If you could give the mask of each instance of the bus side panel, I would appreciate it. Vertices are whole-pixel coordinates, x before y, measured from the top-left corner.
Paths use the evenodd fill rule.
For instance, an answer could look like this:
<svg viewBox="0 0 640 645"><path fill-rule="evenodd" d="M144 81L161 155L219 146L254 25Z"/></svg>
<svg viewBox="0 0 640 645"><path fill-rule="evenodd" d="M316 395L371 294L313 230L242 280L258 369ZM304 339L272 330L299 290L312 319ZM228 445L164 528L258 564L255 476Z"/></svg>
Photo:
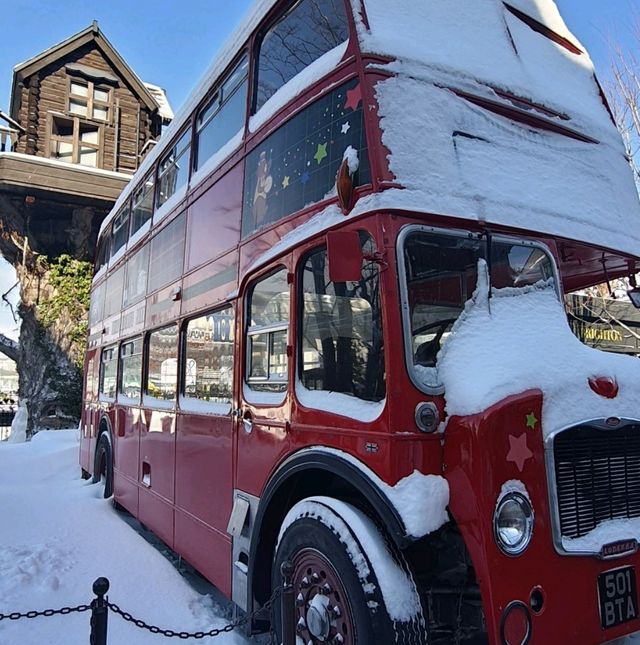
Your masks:
<svg viewBox="0 0 640 645"><path fill-rule="evenodd" d="M147 410L143 413L140 423L140 476L139 503L139 519L152 530L169 546L173 547L174 520L173 503L174 499L175 465L175 413L171 410Z"/></svg>
<svg viewBox="0 0 640 645"><path fill-rule="evenodd" d="M176 494L175 549L225 593L230 594L231 543L226 531L232 503L232 420L230 416L183 414L178 415L176 438Z"/></svg>
<svg viewBox="0 0 640 645"><path fill-rule="evenodd" d="M134 515L138 515L139 439L139 421L141 412L139 408L122 407L117 410L116 417L116 430L114 464L114 494L118 502Z"/></svg>

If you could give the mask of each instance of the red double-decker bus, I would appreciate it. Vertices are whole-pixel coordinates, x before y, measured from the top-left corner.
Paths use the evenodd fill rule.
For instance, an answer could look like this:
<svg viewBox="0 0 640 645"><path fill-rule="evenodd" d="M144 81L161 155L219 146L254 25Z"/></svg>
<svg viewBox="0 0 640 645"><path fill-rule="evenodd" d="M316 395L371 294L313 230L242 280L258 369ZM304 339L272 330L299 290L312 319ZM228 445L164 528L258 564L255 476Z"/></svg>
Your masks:
<svg viewBox="0 0 640 645"><path fill-rule="evenodd" d="M299 643L604 643L639 629L636 571L640 530L640 384L637 360L588 349L569 333L562 294L619 277L633 277L640 268L639 202L620 141L586 52L567 29L551 0L506 1L261 0L229 41L157 146L151 151L101 229L91 304L80 458L84 473L104 481L105 490L247 612L256 612L270 599L283 561L293 562ZM255 630L267 628L267 612L250 623Z"/></svg>

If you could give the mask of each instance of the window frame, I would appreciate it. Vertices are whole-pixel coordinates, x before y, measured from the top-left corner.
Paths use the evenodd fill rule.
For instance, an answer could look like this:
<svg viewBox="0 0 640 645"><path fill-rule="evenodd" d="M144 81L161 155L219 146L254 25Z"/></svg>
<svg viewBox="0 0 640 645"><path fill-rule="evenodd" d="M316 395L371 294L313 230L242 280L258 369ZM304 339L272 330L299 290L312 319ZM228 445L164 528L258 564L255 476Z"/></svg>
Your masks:
<svg viewBox="0 0 640 645"><path fill-rule="evenodd" d="M386 342L386 327L384 315L384 307L382 303L384 290L382 269L378 265L377 272L377 296L379 300L379 306L378 310L380 331L383 340L382 349L383 360L382 364L385 387L383 396L378 400L362 398L355 393L351 393L340 390L333 390L322 388L311 388L306 385L303 378L304 368L304 347L305 302L305 287L304 279L306 267L311 257L319 253L323 252L328 267L329 259L328 248L326 242L305 248L299 256L296 274L296 322L297 326L295 342L296 362L296 379L297 387L301 387L310 392L321 392L347 396L350 400L369 405L383 405L389 393L387 386L386 377L388 376L387 365L388 346ZM363 236L367 237L375 247L375 237L371 230L364 228L358 228L357 232L360 236L361 248L364 243ZM375 260L370 260L362 249L361 273L359 283L363 278L363 273L366 261L376 264ZM369 302L372 332L375 324L375 309ZM331 280L329 284L336 285Z"/></svg>
<svg viewBox="0 0 640 645"><path fill-rule="evenodd" d="M251 90L251 96L249 110L249 116L255 115L267 102L271 97L268 98L258 107L258 92L260 77L260 62L263 44L265 40L273 30L298 8L299 4L308 0L291 0L291 2L266 25L256 35L253 48L253 56ZM335 47L335 46L328 49L318 57L314 59L276 89L272 96L299 74L311 65L322 56ZM349 14L346 3L342 0L337 0L342 3L345 14L345 22L347 25L347 35L343 42L349 42L351 35L351 27L349 24Z"/></svg>
<svg viewBox="0 0 640 645"><path fill-rule="evenodd" d="M117 343L102 347L100 354L100 364L98 382L98 399L101 400L112 402L116 400L118 390L119 366L119 348ZM114 392L113 396L108 395L103 391L104 383L104 365L108 362L115 362L116 368ZM116 358L111 358L107 360L104 358L109 351Z"/></svg>
<svg viewBox="0 0 640 645"><path fill-rule="evenodd" d="M102 84L73 75L69 75L67 110L68 114L74 117L78 117L109 124L111 122L112 108L112 88L104 84ZM71 106L72 101L86 106L86 114L82 115L77 112L72 111ZM105 119L94 116L94 107L106 109L107 115ZM87 92L86 96L79 94L73 92L73 85L87 87ZM107 102L95 98L95 91L102 91L108 94Z"/></svg>
<svg viewBox="0 0 640 645"><path fill-rule="evenodd" d="M180 375L181 345L180 330L177 320L168 324L147 331L144 336L141 397L144 405L167 408L173 408L177 404L180 394ZM158 397L149 392L150 358L151 335L173 327L176 332L176 379L174 393L174 397L170 399Z"/></svg>
<svg viewBox="0 0 640 645"><path fill-rule="evenodd" d="M79 165L88 168L103 168L104 131L104 127L103 123L95 123L75 115L70 115L47 113L47 138L46 142L47 158L58 160L61 158L52 154L52 145L54 142L63 143L70 143L72 148L71 162L63 161L61 162ZM98 142L96 143L81 140L81 130L82 126L88 126L97 130ZM81 163L81 153L83 148L88 148L96 152L96 162L95 166ZM71 137L61 135L54 133L54 126L56 122L64 122L72 127L72 132Z"/></svg>
<svg viewBox="0 0 640 645"><path fill-rule="evenodd" d="M486 238L483 234L464 229L445 229L418 224L407 224L400 229L396 241L396 256L398 271L398 279L402 329L402 341L404 349L405 366L411 381L418 390L429 395L439 395L444 394L444 386L437 372L437 366L433 368L438 381L432 385L420 380L416 373L412 346L411 309L409 303L409 292L407 282L407 268L404 255L404 251L406 240L411 234L419 233L469 239L475 237L480 243L484 243L486 256ZM556 295L562 303L561 285L559 273L555 258L550 248L540 241L506 235L491 235L492 243L504 243L541 249L550 260L555 287Z"/></svg>
<svg viewBox="0 0 640 645"><path fill-rule="evenodd" d="M285 397L288 390L288 385L291 374L290 356L292 313L291 309L293 302L291 291L291 282L289 278L289 268L285 265L279 265L255 278L247 288L244 299L245 307L245 314L243 324L243 338L245 351L244 364L243 382L251 392L258 395L266 393L280 397ZM269 278L280 272L284 272L289 298L289 313L287 322L277 322L259 326L250 326L253 297L256 287ZM286 375L284 379L271 378L270 371L270 360L274 334L282 331L286 331ZM267 365L266 376L262 377L250 376L253 356L252 347L253 337L266 334L268 338L267 355ZM284 385L282 389L272 390L252 387L252 385L270 385L271 383L277 386Z"/></svg>
<svg viewBox="0 0 640 645"><path fill-rule="evenodd" d="M185 128L176 136L171 145L166 148L158 160L155 171L154 204L154 213L161 209L165 204L169 202L176 193L184 187L188 186L192 169L194 129L192 126L192 119L189 118ZM179 186L176 186L171 194L166 197L161 201L161 191L162 181L169 173L171 169L176 168L178 162L187 153L190 158L186 160L187 166L185 182ZM186 143L179 151L178 147L184 138ZM171 163L167 163L166 167L163 170L163 165L174 157Z"/></svg>
<svg viewBox="0 0 640 645"><path fill-rule="evenodd" d="M139 335L134 337L125 339L121 341L118 350L118 373L116 395L118 401L128 403L139 403L143 394L144 376L144 369L145 365L144 356L144 335ZM123 358L129 358L135 355L134 353L123 355L123 351L128 345L134 346L137 340L141 345L139 354L141 358L140 377L140 394L136 397L129 397L122 391L123 383L124 370L122 366L122 362Z"/></svg>
<svg viewBox="0 0 640 645"><path fill-rule="evenodd" d="M247 93L245 97L245 107L242 122L242 128L246 127L247 111L247 102L249 91L249 74L251 63L248 51L243 51L236 59L229 72L214 85L215 90L209 93L201 105L194 113L192 144L193 151L191 161L192 173L202 169L208 160L218 152L236 133L231 133L227 141L220 146L217 150L205 159L199 160L199 152L200 136L240 89L246 81ZM246 63L246 72L238 78L233 86L225 91L225 87L236 71L240 69ZM205 121L201 125L200 118L213 104L216 99L218 104L211 112Z"/></svg>
<svg viewBox="0 0 640 645"><path fill-rule="evenodd" d="M238 344L236 335L237 307L235 302L231 301L220 304L214 308L191 316L182 323L180 339L181 354L179 364L179 394L181 405L187 408L194 405L210 408L211 413L223 408L227 411L233 405L235 394L236 362ZM186 377L188 354L188 340L187 336L189 324L193 321L228 310L233 317L231 325L233 339L231 343L232 350L231 357L231 388L229 401L225 402L206 400L186 393Z"/></svg>

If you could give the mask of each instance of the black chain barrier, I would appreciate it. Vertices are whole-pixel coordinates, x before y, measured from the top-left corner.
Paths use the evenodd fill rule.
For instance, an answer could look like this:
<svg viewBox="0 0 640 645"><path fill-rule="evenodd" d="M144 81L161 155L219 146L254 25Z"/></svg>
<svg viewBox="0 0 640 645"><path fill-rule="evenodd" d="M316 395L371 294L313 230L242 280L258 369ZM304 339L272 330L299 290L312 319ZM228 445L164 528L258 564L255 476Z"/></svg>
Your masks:
<svg viewBox="0 0 640 645"><path fill-rule="evenodd" d="M271 611L273 605L280 595L290 601L291 607L282 606L283 625L288 626L283 636L282 645L294 645L294 624L289 625L293 618L293 606L291 576L292 569L283 570L284 580L283 586L276 588L268 601L260 608L222 627L204 631L187 632L161 628L134 617L128 612L122 610L117 604L109 602L105 595L109 588L109 580L103 577L97 579L93 584L93 591L96 597L89 606L85 604L74 607L65 607L58 609L47 609L39 611L13 612L7 614L0 612L0 622L4 620L17 620L25 618L49 617L57 615L66 615L91 611L91 621L90 645L107 645L107 618L109 609L126 621L141 629L145 629L154 634L182 639L202 639L208 637L214 637L230 632L252 620L256 615Z"/></svg>

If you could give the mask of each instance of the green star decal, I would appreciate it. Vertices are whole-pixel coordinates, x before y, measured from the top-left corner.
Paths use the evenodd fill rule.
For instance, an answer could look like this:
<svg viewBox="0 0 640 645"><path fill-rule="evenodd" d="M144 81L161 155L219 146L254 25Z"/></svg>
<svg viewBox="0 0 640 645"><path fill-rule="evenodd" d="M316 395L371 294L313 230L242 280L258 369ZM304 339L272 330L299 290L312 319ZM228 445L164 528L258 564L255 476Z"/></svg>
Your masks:
<svg viewBox="0 0 640 645"><path fill-rule="evenodd" d="M532 412L526 415L526 424L527 428L535 429L536 425L538 421L534 413Z"/></svg>
<svg viewBox="0 0 640 645"><path fill-rule="evenodd" d="M324 144L318 144L317 150L315 156L314 154L314 159L316 159L317 163L320 164L324 158L328 156L327 153L327 143L322 143Z"/></svg>

